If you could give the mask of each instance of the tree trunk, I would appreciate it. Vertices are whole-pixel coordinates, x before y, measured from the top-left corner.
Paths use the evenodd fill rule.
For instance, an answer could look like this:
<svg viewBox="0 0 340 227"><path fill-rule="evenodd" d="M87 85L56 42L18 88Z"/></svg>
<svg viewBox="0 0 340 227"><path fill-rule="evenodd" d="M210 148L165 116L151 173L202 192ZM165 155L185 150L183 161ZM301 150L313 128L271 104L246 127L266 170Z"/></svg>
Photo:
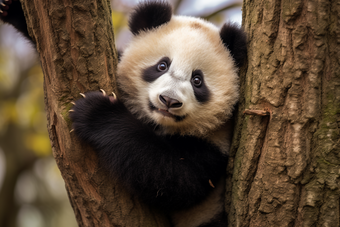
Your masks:
<svg viewBox="0 0 340 227"><path fill-rule="evenodd" d="M64 179L69 198L75 212L79 226L96 226L100 227L113 226L167 226L167 220L155 210L151 210L146 206L130 196L121 186L118 181L113 182L105 170L100 167L95 154L90 148L80 144L75 135L70 133L71 125L68 115L68 110L72 107L71 101L80 98L79 92L103 89L110 93L116 89L115 78L117 59L112 26L109 0L77 0L69 1L21 0L24 10L28 25L29 33L36 42L44 74L44 88L48 125L48 130L52 146L53 154Z"/></svg>
<svg viewBox="0 0 340 227"><path fill-rule="evenodd" d="M227 207L231 226L259 226L263 227L282 226L339 226L340 130L340 0L328 0L281 0L245 0L243 7L243 25L248 35L248 67L241 69L242 95L231 154L234 158L228 170L232 176L229 180ZM271 113L269 117L257 116L245 116L241 113L246 109L266 109Z"/></svg>

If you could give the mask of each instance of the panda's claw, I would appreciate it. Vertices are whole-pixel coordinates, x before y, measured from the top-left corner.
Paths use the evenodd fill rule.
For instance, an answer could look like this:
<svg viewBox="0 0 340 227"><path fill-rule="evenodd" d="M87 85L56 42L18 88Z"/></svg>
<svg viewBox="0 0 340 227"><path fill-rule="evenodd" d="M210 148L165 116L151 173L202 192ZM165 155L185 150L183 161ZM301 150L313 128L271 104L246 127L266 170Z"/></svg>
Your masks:
<svg viewBox="0 0 340 227"><path fill-rule="evenodd" d="M99 90L103 93L104 96L106 96L106 92L102 89Z"/></svg>
<svg viewBox="0 0 340 227"><path fill-rule="evenodd" d="M115 93L113 92L112 91L113 98L116 99L117 97Z"/></svg>
<svg viewBox="0 0 340 227"><path fill-rule="evenodd" d="M2 15L3 12L0 8L0 12Z"/></svg>
<svg viewBox="0 0 340 227"><path fill-rule="evenodd" d="M209 180L209 184L212 188L216 188L215 187L212 182L210 178Z"/></svg>
<svg viewBox="0 0 340 227"><path fill-rule="evenodd" d="M5 7L6 5L7 4L1 3L0 4Z"/></svg>
<svg viewBox="0 0 340 227"><path fill-rule="evenodd" d="M70 113L75 111L72 109L68 111L70 112Z"/></svg>
<svg viewBox="0 0 340 227"><path fill-rule="evenodd" d="M86 98L85 94L81 93L78 93L84 98Z"/></svg>
<svg viewBox="0 0 340 227"><path fill-rule="evenodd" d="M74 105L75 105L77 104L73 101L69 102Z"/></svg>
<svg viewBox="0 0 340 227"><path fill-rule="evenodd" d="M73 129L71 129L70 132L71 133L75 130Z"/></svg>

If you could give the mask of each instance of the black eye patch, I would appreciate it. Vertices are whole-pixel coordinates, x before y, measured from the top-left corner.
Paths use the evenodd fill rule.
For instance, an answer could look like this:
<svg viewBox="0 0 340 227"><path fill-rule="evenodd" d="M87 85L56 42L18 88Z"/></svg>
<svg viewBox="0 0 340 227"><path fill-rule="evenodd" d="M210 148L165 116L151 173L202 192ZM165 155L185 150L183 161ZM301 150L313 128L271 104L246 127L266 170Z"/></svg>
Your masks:
<svg viewBox="0 0 340 227"><path fill-rule="evenodd" d="M204 79L203 72L200 70L196 70L192 72L191 82L194 92L195 97L198 102L203 103L209 101L210 97L210 92L204 81Z"/></svg>
<svg viewBox="0 0 340 227"><path fill-rule="evenodd" d="M169 58L167 57L163 57L163 58L159 60L156 64L149 67L143 70L142 76L143 80L150 83L154 81L161 76L167 72L170 66L171 62Z"/></svg>

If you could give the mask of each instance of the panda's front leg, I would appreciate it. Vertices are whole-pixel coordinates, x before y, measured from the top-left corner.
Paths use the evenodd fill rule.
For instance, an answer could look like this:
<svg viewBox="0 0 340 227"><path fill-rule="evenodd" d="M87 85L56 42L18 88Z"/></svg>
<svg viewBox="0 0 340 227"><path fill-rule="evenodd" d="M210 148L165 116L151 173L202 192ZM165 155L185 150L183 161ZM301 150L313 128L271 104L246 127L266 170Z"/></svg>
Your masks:
<svg viewBox="0 0 340 227"><path fill-rule="evenodd" d="M226 157L222 155L216 147L198 138L183 136L161 136L156 134L153 129L144 124L133 116L119 100L112 96L107 96L100 92L90 92L85 94L83 99L77 100L70 113L73 124L74 131L81 140L91 145L97 153L100 163L113 175L119 178L129 191L150 205L167 210L177 210L187 208L199 202L206 197L224 174L226 165Z"/></svg>

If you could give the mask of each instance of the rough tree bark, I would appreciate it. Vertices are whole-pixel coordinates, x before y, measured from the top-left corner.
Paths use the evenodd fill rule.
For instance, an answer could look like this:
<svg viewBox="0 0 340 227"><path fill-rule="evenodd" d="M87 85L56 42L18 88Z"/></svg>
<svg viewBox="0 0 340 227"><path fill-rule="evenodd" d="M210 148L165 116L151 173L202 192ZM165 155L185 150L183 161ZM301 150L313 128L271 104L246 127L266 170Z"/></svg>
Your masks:
<svg viewBox="0 0 340 227"><path fill-rule="evenodd" d="M231 186L227 192L229 214L231 226L259 226L263 227L282 226L339 226L340 128L340 0L245 0L243 7L243 25L248 35L248 45L249 49L247 69L242 69L241 76L243 96L239 110L240 114L245 109L268 109L271 113L270 117L252 116L243 116L239 114L233 143L232 154L234 158L228 170L234 176L228 180Z"/></svg>
<svg viewBox="0 0 340 227"><path fill-rule="evenodd" d="M339 188L340 162L339 148L340 106L340 27L339 23L340 1L312 0L266 0L245 0L243 8L244 27L248 35L249 44L248 65L241 70L242 94L231 153L231 160L228 168L227 201L226 206L230 219L230 226L339 226ZM37 43L45 79L45 98L48 122L48 128L55 158L63 176L70 199L80 226L168 226L167 219L155 210L151 210L127 194L117 181L113 182L97 164L96 156L89 148L81 145L73 135L69 133L71 126L68 116L71 101L80 97L78 93L102 88L109 92L115 89L114 75L117 62L108 0L80 0L68 1L22 0L30 34ZM242 116L243 109L263 109L268 109L272 114L268 117L254 116Z"/></svg>
<svg viewBox="0 0 340 227"><path fill-rule="evenodd" d="M151 210L127 194L118 182L114 182L98 164L96 155L91 149L79 143L75 135L70 133L71 125L68 115L68 111L71 107L70 102L81 97L79 93L101 88L109 92L115 91L115 75L117 60L112 26L109 0L74 0L70 1L54 0L21 0L27 21L30 35L36 42L44 74L44 90L48 124L48 130L52 146L52 151L65 182L71 204L75 212L79 226L96 226L100 227L113 226L167 226L167 220L155 210Z"/></svg>

